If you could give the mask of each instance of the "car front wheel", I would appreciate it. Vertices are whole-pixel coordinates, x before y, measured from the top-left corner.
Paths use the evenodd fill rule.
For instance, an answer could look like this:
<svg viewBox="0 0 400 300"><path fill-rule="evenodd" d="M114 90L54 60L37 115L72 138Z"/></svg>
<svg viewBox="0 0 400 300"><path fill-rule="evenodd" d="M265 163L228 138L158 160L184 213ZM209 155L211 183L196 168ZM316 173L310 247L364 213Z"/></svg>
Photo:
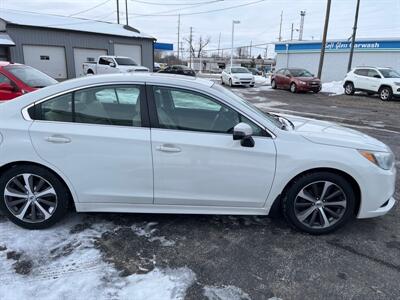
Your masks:
<svg viewBox="0 0 400 300"><path fill-rule="evenodd" d="M348 95L354 95L355 91L355 89L353 83L349 82L347 83L346 83L344 88L345 90L345 94Z"/></svg>
<svg viewBox="0 0 400 300"><path fill-rule="evenodd" d="M393 96L393 92L391 88L389 87L381 87L379 91L379 96L382 101L389 101L391 100Z"/></svg>
<svg viewBox="0 0 400 300"><path fill-rule="evenodd" d="M67 213L70 195L68 190L62 181L54 174L45 168L34 165L20 165L11 168L3 173L0 178L0 209L11 221L20 226L29 229L40 229L47 228L57 222Z"/></svg>
<svg viewBox="0 0 400 300"><path fill-rule="evenodd" d="M271 83L271 87L272 89L276 89L277 87L276 81L274 80L272 80Z"/></svg>
<svg viewBox="0 0 400 300"><path fill-rule="evenodd" d="M290 90L292 93L296 93L297 91L297 87L295 83L292 83L290 86Z"/></svg>
<svg viewBox="0 0 400 300"><path fill-rule="evenodd" d="M312 234L323 234L331 232L342 226L353 217L355 206L355 195L351 184L344 178L338 174L325 172L316 172L307 174L297 179L288 190L283 201L284 215L290 225L302 231Z"/></svg>

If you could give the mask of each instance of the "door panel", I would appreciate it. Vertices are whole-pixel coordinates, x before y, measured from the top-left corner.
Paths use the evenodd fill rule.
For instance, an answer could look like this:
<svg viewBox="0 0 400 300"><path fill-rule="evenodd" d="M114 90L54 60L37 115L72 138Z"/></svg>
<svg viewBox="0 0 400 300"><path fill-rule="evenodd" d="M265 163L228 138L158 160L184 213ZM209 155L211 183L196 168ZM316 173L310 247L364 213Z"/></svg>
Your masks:
<svg viewBox="0 0 400 300"><path fill-rule="evenodd" d="M164 129L152 129L152 144L154 164L154 200L156 204L164 204L208 206L263 207L273 180L275 169L275 148L271 138L255 137L255 148L242 147L239 141L234 141L232 135L194 132ZM167 146L176 151L161 151L161 146Z"/></svg>
<svg viewBox="0 0 400 300"><path fill-rule="evenodd" d="M53 98L36 106L35 120L30 128L30 134L33 145L40 157L58 169L70 180L76 191L80 202L149 204L153 203L153 174L150 135L150 128L141 127L143 116L148 113L144 110L142 87L130 85L109 85L84 89ZM73 103L75 108L73 113L71 108Z"/></svg>

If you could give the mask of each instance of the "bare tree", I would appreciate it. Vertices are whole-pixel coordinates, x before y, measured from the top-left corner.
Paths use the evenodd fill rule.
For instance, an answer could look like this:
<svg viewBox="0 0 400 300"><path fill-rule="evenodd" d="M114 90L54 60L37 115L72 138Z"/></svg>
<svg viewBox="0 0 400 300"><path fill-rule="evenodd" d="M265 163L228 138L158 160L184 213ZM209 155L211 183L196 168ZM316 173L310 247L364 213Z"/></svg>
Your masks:
<svg viewBox="0 0 400 300"><path fill-rule="evenodd" d="M194 41L190 41L190 39L189 38L185 38L185 41L187 41L189 45L189 51L191 52L192 56L193 57L197 57L199 58L201 56L202 52L206 46L210 43L211 39L210 37L202 38L204 37L200 36L198 41L195 45Z"/></svg>

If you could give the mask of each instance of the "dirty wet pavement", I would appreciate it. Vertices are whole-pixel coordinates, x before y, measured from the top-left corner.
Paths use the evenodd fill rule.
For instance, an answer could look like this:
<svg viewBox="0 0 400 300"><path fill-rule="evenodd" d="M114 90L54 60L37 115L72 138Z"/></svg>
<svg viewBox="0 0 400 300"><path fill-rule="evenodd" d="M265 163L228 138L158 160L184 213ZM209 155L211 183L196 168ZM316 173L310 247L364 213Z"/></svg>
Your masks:
<svg viewBox="0 0 400 300"><path fill-rule="evenodd" d="M284 299L400 299L400 209L397 204L389 214L381 218L353 221L335 233L323 236L312 236L291 230L281 218L249 216L160 215L154 214L71 214L68 218L53 228L41 231L26 231L11 224L4 217L0 218L0 299L21 299L28 295L43 299L224 299L269 299L274 297ZM234 88L234 90L263 109L335 121L378 138L390 146L398 158L400 154L400 101L384 103L374 97L357 96L353 97L306 94L293 95L285 91L276 91L265 86L252 89ZM50 289L58 297L46 298ZM399 178L395 197L399 199Z"/></svg>

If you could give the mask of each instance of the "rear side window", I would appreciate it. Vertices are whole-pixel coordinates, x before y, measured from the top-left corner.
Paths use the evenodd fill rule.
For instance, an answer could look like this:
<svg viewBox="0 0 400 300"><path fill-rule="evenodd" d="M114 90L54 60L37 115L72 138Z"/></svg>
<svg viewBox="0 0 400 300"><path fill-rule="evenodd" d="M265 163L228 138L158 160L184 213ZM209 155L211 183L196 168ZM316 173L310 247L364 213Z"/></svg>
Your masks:
<svg viewBox="0 0 400 300"><path fill-rule="evenodd" d="M368 76L368 69L357 69L353 72L356 74L362 76Z"/></svg>
<svg viewBox="0 0 400 300"><path fill-rule="evenodd" d="M101 87L89 88L70 93L50 99L37 105L28 111L32 119L59 122L71 122L93 124L128 126L141 127L142 122L141 115L141 103L142 87L138 86L103 86Z"/></svg>

